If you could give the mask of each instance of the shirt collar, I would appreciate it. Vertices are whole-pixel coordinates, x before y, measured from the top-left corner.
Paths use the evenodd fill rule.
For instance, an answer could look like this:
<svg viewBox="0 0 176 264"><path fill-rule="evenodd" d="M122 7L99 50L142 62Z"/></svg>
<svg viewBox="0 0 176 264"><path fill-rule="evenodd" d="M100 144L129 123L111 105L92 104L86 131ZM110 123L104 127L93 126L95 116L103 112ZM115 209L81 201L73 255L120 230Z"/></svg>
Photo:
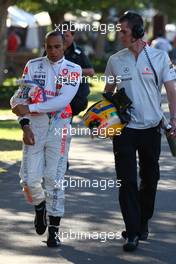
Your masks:
<svg viewBox="0 0 176 264"><path fill-rule="evenodd" d="M76 47L76 45L74 41L65 51L65 53L66 55L70 53L74 52L74 51Z"/></svg>
<svg viewBox="0 0 176 264"><path fill-rule="evenodd" d="M61 59L55 62L49 60L47 56L47 58L50 64L55 65L60 64L64 61L65 57L63 56Z"/></svg>

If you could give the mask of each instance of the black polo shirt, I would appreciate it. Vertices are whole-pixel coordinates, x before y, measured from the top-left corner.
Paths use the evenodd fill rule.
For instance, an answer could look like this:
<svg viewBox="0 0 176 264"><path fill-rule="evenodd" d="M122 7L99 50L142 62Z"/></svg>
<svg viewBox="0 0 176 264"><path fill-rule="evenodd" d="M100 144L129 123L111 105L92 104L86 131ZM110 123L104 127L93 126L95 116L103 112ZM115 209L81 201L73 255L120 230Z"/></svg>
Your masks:
<svg viewBox="0 0 176 264"><path fill-rule="evenodd" d="M79 47L78 48L74 42L73 42L71 46L66 50L65 50L64 54L66 59L81 66L82 69L88 68L92 68L92 66L88 58L85 54L83 50ZM78 95L82 98L86 98L90 92L89 85L87 81L83 78L78 91L77 94Z"/></svg>
<svg viewBox="0 0 176 264"><path fill-rule="evenodd" d="M84 51L73 42L71 46L66 50L64 54L66 59L81 66L82 69L87 68L92 68L92 66L88 58L85 54Z"/></svg>

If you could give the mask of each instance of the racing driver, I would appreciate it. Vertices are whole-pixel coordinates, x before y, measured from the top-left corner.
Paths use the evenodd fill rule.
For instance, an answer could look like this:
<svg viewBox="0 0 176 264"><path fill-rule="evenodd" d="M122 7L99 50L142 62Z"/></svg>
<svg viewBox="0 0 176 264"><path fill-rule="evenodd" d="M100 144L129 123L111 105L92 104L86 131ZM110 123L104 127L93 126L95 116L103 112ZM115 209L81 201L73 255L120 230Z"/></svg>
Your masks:
<svg viewBox="0 0 176 264"><path fill-rule="evenodd" d="M39 96L38 100L28 104L14 104L15 98L13 97L12 111L18 116L23 130L23 157L20 170L21 183L28 199L34 206L35 210L35 215L34 224L37 234L43 235L47 227L47 215L49 220L48 227L47 247L58 247L60 243L58 232L61 218L64 213L64 191L62 183L66 169L68 152L70 140L70 122L72 114L71 108L69 104L76 93L78 89L82 72L80 66L65 59L63 47L63 36L57 31L50 31L45 38L45 47L47 55L36 59L29 60L24 69L23 76L23 80L27 83L30 81L36 83L41 88L42 96ZM44 101L40 100L43 95Z"/></svg>

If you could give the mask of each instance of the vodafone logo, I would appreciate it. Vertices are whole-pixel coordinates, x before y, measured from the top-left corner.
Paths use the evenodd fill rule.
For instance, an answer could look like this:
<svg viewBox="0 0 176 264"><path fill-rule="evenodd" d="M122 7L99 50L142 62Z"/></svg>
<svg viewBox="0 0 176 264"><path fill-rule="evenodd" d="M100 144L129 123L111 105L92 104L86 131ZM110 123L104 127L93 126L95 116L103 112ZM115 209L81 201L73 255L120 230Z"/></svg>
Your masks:
<svg viewBox="0 0 176 264"><path fill-rule="evenodd" d="M71 72L70 75L70 77L76 80L78 80L78 79L80 75L80 73L78 72Z"/></svg>

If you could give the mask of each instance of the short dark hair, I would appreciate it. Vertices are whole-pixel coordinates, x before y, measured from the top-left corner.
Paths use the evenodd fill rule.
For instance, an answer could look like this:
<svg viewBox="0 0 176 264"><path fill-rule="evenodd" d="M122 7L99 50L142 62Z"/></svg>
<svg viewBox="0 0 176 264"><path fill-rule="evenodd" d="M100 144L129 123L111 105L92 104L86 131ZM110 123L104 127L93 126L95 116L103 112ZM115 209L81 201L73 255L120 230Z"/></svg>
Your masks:
<svg viewBox="0 0 176 264"><path fill-rule="evenodd" d="M64 40L64 36L61 32L57 30L55 30L48 32L45 36L45 43L46 41L49 37L58 37L58 36L62 38L63 42Z"/></svg>
<svg viewBox="0 0 176 264"><path fill-rule="evenodd" d="M119 19L120 24L122 22L123 22L127 21L129 28L132 30L136 25L140 27L143 27L143 20L142 18L138 13L130 11L126 11Z"/></svg>

